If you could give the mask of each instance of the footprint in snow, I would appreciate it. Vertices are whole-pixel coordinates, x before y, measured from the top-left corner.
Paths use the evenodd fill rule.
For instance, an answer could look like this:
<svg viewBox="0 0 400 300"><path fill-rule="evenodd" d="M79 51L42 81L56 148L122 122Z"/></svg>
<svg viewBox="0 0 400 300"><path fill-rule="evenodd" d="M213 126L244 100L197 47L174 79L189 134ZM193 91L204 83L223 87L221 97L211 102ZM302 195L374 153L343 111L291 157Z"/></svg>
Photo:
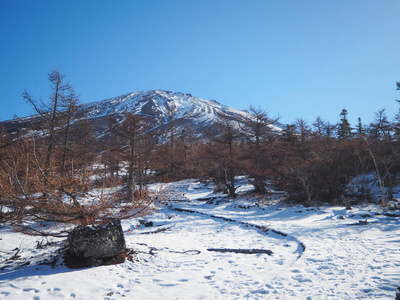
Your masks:
<svg viewBox="0 0 400 300"><path fill-rule="evenodd" d="M30 292L39 293L39 290L38 289L30 288L27 288L23 289L23 292Z"/></svg>
<svg viewBox="0 0 400 300"><path fill-rule="evenodd" d="M312 280L308 278L305 278L301 275L298 275L291 277L301 283L308 282L312 282Z"/></svg>

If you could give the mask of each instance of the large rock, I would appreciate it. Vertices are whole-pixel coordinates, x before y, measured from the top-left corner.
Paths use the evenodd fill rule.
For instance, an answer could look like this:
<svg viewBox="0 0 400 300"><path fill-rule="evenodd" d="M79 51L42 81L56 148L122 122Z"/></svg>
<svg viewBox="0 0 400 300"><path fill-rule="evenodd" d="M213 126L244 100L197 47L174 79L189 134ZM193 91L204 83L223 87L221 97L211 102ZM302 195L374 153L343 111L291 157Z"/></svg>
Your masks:
<svg viewBox="0 0 400 300"><path fill-rule="evenodd" d="M68 251L70 256L74 258L91 261L113 258L125 252L126 248L125 241L120 221L119 219L111 219L107 225L99 226L80 226L76 228L69 234L68 241L69 247Z"/></svg>
<svg viewBox="0 0 400 300"><path fill-rule="evenodd" d="M391 210L400 210L400 200L395 198L393 199L392 200L388 202L388 208Z"/></svg>

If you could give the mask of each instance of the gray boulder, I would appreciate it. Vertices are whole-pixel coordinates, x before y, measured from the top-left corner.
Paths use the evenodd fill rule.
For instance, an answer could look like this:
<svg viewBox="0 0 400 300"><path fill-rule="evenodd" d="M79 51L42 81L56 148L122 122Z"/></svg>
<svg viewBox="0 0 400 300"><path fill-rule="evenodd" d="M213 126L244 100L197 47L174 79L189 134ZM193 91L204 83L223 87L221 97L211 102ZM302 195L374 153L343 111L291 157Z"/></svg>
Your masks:
<svg viewBox="0 0 400 300"><path fill-rule="evenodd" d="M71 257L83 260L92 261L89 265L100 264L99 260L107 259L115 257L125 252L126 250L126 246L121 224L119 219L111 219L108 224L101 226L79 226L70 233L68 237L68 252ZM96 263L92 263L96 261Z"/></svg>
<svg viewBox="0 0 400 300"><path fill-rule="evenodd" d="M400 210L400 200L395 198L393 200L389 201L388 206L389 209L392 210Z"/></svg>

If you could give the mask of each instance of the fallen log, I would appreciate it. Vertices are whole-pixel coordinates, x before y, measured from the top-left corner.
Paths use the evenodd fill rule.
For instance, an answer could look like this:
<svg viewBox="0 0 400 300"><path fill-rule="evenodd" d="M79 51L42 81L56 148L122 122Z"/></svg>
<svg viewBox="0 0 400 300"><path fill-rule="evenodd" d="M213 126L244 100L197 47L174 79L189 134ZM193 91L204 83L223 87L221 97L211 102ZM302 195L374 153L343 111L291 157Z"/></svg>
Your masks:
<svg viewBox="0 0 400 300"><path fill-rule="evenodd" d="M271 255L274 253L270 250L262 249L235 249L217 248L209 248L208 251L219 252L229 252L233 253L250 254L264 254Z"/></svg>

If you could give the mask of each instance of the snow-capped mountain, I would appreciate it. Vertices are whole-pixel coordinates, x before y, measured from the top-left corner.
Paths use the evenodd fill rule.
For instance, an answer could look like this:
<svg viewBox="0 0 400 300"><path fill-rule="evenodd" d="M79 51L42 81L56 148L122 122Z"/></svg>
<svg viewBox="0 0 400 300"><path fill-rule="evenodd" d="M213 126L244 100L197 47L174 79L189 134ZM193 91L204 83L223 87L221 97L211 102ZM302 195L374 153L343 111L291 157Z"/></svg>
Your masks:
<svg viewBox="0 0 400 300"><path fill-rule="evenodd" d="M153 90L149 91L137 92L127 94L117 97L87 104L82 107L82 117L93 119L119 115L126 111L133 113L137 115L145 116L152 120L153 126L152 130L162 131L167 126L172 114L173 115L175 126L184 128L189 125L200 134L223 119L228 119L242 123L254 117L251 113L232 108L221 104L214 100L204 100L193 96L189 94L159 90ZM272 128L277 131L281 130L278 124Z"/></svg>
<svg viewBox="0 0 400 300"><path fill-rule="evenodd" d="M145 117L150 126L150 130L161 132L167 128L172 114L174 119L174 124L178 131L189 126L196 132L201 135L208 129L213 127L217 123L225 119L241 123L245 122L254 117L251 113L232 108L221 104L214 100L204 100L193 96L189 94L159 90L153 90L149 91L135 92L112 98L82 105L76 116L77 119L89 119L101 136L106 135L108 131L107 127L109 118L113 117L122 120L124 112L128 112ZM18 120L7 121L2 123L8 128L20 128L22 123L30 123L34 117L29 117ZM277 124L270 127L275 131L281 131L281 124Z"/></svg>

